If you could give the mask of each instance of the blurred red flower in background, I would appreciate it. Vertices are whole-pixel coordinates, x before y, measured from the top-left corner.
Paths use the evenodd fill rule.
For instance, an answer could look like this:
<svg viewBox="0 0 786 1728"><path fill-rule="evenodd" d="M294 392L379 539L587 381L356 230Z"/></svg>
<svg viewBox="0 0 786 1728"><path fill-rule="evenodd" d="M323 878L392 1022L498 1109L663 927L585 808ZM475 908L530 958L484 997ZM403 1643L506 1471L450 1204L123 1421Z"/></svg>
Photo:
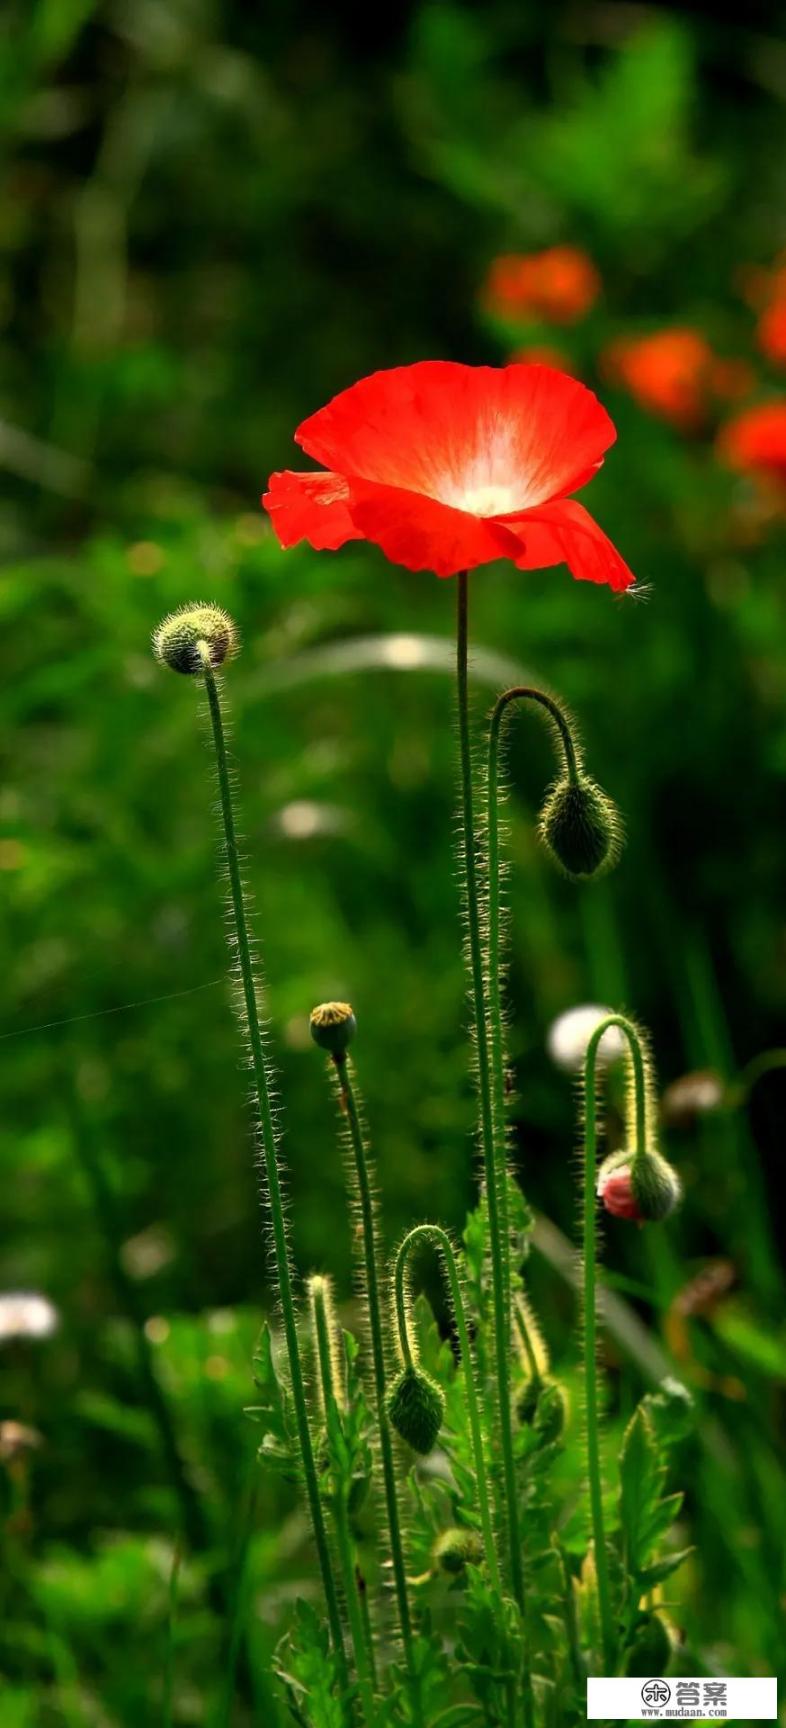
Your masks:
<svg viewBox="0 0 786 1728"><path fill-rule="evenodd" d="M535 319L557 324L571 324L582 318L593 306L601 290L601 280L595 265L585 252L574 246L560 245L535 254L506 254L495 259L489 269L483 295L489 310L502 317Z"/></svg>
<svg viewBox="0 0 786 1728"><path fill-rule="evenodd" d="M758 322L756 334L759 347L768 359L777 365L786 365L786 286L785 284L782 297L774 299L763 311Z"/></svg>
<svg viewBox="0 0 786 1728"><path fill-rule="evenodd" d="M608 346L601 358L601 368L610 380L625 387L642 407L684 430L693 430L702 424L714 398L733 399L745 394L753 385L755 375L744 360L718 358L703 333L691 327L671 327L640 337L619 337Z"/></svg>
<svg viewBox="0 0 786 1728"><path fill-rule="evenodd" d="M717 450L722 459L734 469L777 482L781 486L786 486L786 399L782 398L749 408L725 424L720 430L717 440Z"/></svg>
<svg viewBox="0 0 786 1728"><path fill-rule="evenodd" d="M443 577L505 557L526 570L566 563L574 577L624 590L634 582L634 575L584 507L569 496L592 479L617 434L608 415L591 391L567 375L542 365L512 365L500 368L426 361L373 374L344 391L299 426L295 439L311 456L329 466L324 472L273 474L263 501L283 547L305 540L316 549L336 549L348 541L363 539L378 545L390 560L413 570L427 569Z"/></svg>

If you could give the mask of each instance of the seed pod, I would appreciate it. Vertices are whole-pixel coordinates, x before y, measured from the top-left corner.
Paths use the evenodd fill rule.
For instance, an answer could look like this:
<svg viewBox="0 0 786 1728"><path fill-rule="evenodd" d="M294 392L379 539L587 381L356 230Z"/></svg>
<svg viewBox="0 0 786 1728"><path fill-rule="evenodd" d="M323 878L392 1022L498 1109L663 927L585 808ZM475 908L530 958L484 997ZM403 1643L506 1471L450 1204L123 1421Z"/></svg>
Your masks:
<svg viewBox="0 0 786 1728"><path fill-rule="evenodd" d="M214 669L236 653L238 645L236 626L228 614L219 607L207 604L195 604L183 608L165 618L153 634L153 653L160 663L181 674L202 675L205 669L204 651L206 650L209 664Z"/></svg>
<svg viewBox="0 0 786 1728"><path fill-rule="evenodd" d="M605 1207L612 1215L639 1222L662 1221L676 1208L681 1198L681 1184L675 1171L658 1152L646 1151L636 1155L623 1151L611 1155L603 1163L598 1174L597 1192Z"/></svg>
<svg viewBox="0 0 786 1728"><path fill-rule="evenodd" d="M463 1572L468 1564L479 1565L483 1559L483 1544L478 1533L467 1528L455 1527L444 1531L437 1540L433 1549L433 1560L435 1567L452 1576L458 1576Z"/></svg>
<svg viewBox="0 0 786 1728"><path fill-rule="evenodd" d="M339 1002L328 1002L315 1007L310 1016L310 1030L312 1038L317 1045L338 1060L343 1059L356 1031L356 1020L350 1004Z"/></svg>
<svg viewBox="0 0 786 1728"><path fill-rule="evenodd" d="M571 879L587 879L616 863L620 847L620 821L613 803L593 781L583 775L577 780L561 779L551 790L541 812L539 830L542 841L563 872Z"/></svg>
<svg viewBox="0 0 786 1728"><path fill-rule="evenodd" d="M444 1416L444 1396L438 1384L420 1368L409 1366L404 1368L390 1390L387 1405L390 1422L397 1432L415 1452L425 1456L433 1450Z"/></svg>

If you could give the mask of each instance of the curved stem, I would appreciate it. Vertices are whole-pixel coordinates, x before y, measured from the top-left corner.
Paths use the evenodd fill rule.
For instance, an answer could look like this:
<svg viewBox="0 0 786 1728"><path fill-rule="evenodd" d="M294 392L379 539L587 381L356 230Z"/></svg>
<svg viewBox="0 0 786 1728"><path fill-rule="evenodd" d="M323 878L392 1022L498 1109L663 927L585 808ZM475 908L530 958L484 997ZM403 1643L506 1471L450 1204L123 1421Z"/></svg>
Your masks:
<svg viewBox="0 0 786 1728"><path fill-rule="evenodd" d="M364 1618L358 1588L356 1567L349 1518L347 1485L343 1483L337 1486L331 1502L335 1527L336 1543L343 1580L344 1593L364 1718L372 1728L376 1718L373 1688L373 1648L366 1640L371 1631ZM314 1279L311 1285L313 1326L323 1407L326 1419L333 1404L338 1405L330 1333L330 1325L324 1290Z"/></svg>
<svg viewBox="0 0 786 1728"><path fill-rule="evenodd" d="M593 1033L587 1048L585 1064L585 1115L583 1289L585 1408L587 1459L604 1664L607 1675L613 1672L616 1642L611 1601L603 1512L597 1380L597 1317L596 1294L597 1218L597 1056L602 1037L609 1028L617 1027L627 1039L633 1064L637 1155L645 1149L647 1097L645 1058L640 1038L633 1024L621 1015L612 1015L603 1020Z"/></svg>
<svg viewBox="0 0 786 1728"><path fill-rule="evenodd" d="M495 1142L478 887L478 876L473 807L473 780L470 738L468 684L468 575L462 571L457 578L457 686L462 808L465 906L476 1041L478 1092L490 1236L496 1366L503 1476L507 1518L510 1567L515 1598L525 1622L525 1588L519 1533L508 1360L509 1320L506 1304L506 1254L502 1231L507 1211L506 1194L500 1217L500 1197L506 1183L506 1168L499 1169ZM533 1719L531 1678L525 1661L524 1692L525 1718L529 1728Z"/></svg>
<svg viewBox="0 0 786 1728"><path fill-rule="evenodd" d="M398 1503L392 1438L386 1403L386 1374L381 1301L376 1257L374 1208L367 1154L347 1059L345 1055L332 1058L339 1081L341 1100L347 1121L356 1174L361 1214L364 1267L367 1297L376 1408L394 1584L402 1643L409 1684L411 1707L416 1728L423 1728L419 1678L415 1664L412 1627Z"/></svg>
<svg viewBox="0 0 786 1728"><path fill-rule="evenodd" d="M526 1356L530 1371L530 1376L533 1383L537 1384L541 1381L542 1377L533 1345L530 1331L524 1311L519 1302L517 1302L514 1309L516 1323Z"/></svg>
<svg viewBox="0 0 786 1728"><path fill-rule="evenodd" d="M742 1069L732 1085L732 1091L738 1094L740 1102L747 1103L754 1088L762 1078L771 1073L786 1068L786 1048L775 1048L760 1053L749 1061Z"/></svg>
<svg viewBox="0 0 786 1728"><path fill-rule="evenodd" d="M337 1592L319 1490L308 1418L298 1337L266 1058L263 1043L242 880L221 706L217 684L206 647L203 653L204 679L215 751L231 904L259 1120L259 1125L283 1321L288 1356L294 1411L309 1507L322 1580L330 1630L342 1686L347 1686L348 1674Z"/></svg>
<svg viewBox="0 0 786 1728"><path fill-rule="evenodd" d="M538 705L547 713L557 732L564 752L566 771L571 784L578 781L578 753L567 714L557 700L534 686L518 685L503 692L496 701L489 724L486 782L486 795L488 894L488 993L494 1126L497 1143L497 1161L506 1167L506 1157L504 1026L501 995L501 882L499 828L499 768L502 727L509 708L516 701L529 701ZM506 1183L504 1178L500 1193L503 1236L506 1312L510 1312L510 1247Z"/></svg>
<svg viewBox="0 0 786 1728"><path fill-rule="evenodd" d="M476 1476L478 1504L485 1551L491 1578L497 1590L501 1590L501 1581L493 1530L491 1504L474 1370L462 1291L454 1248L448 1233L438 1225L421 1224L410 1231L403 1241L396 1256L394 1278L396 1318L405 1366L413 1366L413 1349L409 1334L406 1274L410 1253L421 1242L428 1242L437 1247L446 1273L456 1325L463 1370Z"/></svg>

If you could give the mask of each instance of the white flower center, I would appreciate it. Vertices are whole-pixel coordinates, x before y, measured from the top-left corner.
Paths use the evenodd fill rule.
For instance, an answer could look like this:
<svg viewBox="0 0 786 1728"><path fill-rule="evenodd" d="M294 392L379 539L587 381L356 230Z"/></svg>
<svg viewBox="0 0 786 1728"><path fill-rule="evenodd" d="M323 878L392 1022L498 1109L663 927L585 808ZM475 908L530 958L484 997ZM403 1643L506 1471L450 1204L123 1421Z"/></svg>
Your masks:
<svg viewBox="0 0 786 1728"><path fill-rule="evenodd" d="M488 517L510 513L520 505L521 491L505 485L486 485L477 487L471 487L464 490L458 489L453 501L467 512L480 517Z"/></svg>

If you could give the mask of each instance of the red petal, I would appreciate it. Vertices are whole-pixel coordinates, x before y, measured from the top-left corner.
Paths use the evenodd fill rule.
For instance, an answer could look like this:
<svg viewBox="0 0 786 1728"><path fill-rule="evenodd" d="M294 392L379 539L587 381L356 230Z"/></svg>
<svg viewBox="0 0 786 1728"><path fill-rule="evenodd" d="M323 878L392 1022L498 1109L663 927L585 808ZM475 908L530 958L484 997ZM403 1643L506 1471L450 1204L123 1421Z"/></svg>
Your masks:
<svg viewBox="0 0 786 1728"><path fill-rule="evenodd" d="M502 518L502 525L516 533L522 549L515 560L519 568L540 568L565 562L576 579L607 584L614 590L624 591L635 582L635 576L598 525L581 504L574 500L560 500L520 514L515 518Z"/></svg>
<svg viewBox="0 0 786 1728"><path fill-rule="evenodd" d="M440 577L450 577L461 571L502 558L515 558L518 548L517 541L505 528L413 492L353 479L350 483L350 505L353 521L364 537L378 545L391 561L412 570L430 570Z"/></svg>
<svg viewBox="0 0 786 1728"><path fill-rule="evenodd" d="M593 393L578 381L545 365L513 364L503 368L473 367L451 362L425 361L372 374L344 391L300 426L295 439L316 459L345 474L423 494L453 508L488 517L530 507L573 490L596 470L616 435L613 424ZM484 494L506 490L510 503L484 508Z"/></svg>
<svg viewBox="0 0 786 1728"><path fill-rule="evenodd" d="M335 550L349 540L362 537L361 532L354 524L348 508L349 489L343 476L332 473L298 473L287 471L272 474L268 489L261 500L269 514L278 539L283 547L289 547L305 539L315 550Z"/></svg>

